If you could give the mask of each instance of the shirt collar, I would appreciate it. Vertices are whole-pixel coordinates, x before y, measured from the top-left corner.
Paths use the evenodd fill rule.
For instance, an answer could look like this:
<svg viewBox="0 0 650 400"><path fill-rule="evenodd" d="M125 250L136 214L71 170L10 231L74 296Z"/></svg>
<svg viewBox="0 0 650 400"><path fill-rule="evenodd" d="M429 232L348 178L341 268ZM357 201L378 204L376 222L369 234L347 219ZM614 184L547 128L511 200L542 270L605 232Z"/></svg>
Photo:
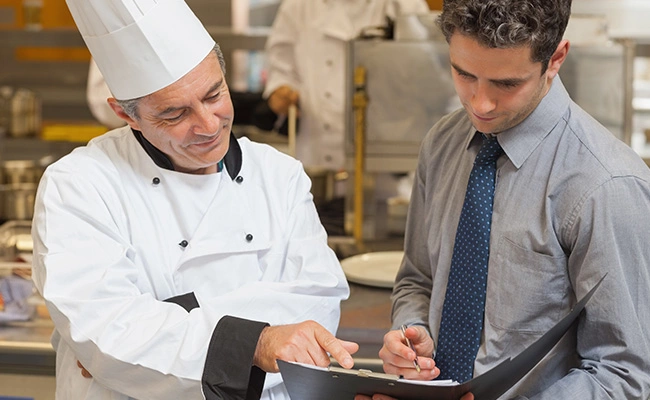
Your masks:
<svg viewBox="0 0 650 400"><path fill-rule="evenodd" d="M224 164L229 175L233 180L237 177L241 169L243 160L241 148L234 134L231 131L229 142L229 148L224 158L219 162L220 166L218 169L221 170ZM156 165L161 168L174 171L173 164L168 156L148 141L140 131L132 129L133 134L142 147Z"/></svg>
<svg viewBox="0 0 650 400"><path fill-rule="evenodd" d="M549 90L540 103L530 115L523 121L514 127L502 132L497 135L500 144L509 158L516 168L520 168L526 160L543 140L553 129L562 118L570 104L570 98L559 77L555 76Z"/></svg>

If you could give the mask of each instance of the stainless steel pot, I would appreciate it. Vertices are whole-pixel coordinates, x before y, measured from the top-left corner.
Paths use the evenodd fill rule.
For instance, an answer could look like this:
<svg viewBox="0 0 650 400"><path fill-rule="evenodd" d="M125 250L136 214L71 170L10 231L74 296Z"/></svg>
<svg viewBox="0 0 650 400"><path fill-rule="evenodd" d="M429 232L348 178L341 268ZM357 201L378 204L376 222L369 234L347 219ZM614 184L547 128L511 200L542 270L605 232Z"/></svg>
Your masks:
<svg viewBox="0 0 650 400"><path fill-rule="evenodd" d="M24 88L18 88L15 92L11 101L11 118L9 134L14 137L23 137L36 135L41 129L41 102L37 95L32 91Z"/></svg>
<svg viewBox="0 0 650 400"><path fill-rule="evenodd" d="M0 184L9 184L9 185L25 183L38 183L42 174L44 169L41 165L41 163L35 160L9 160L1 162L0 166Z"/></svg>
<svg viewBox="0 0 650 400"><path fill-rule="evenodd" d="M37 185L40 180L46 164L38 160L7 160L0 163L0 220L31 220L33 216L33 212Z"/></svg>
<svg viewBox="0 0 650 400"><path fill-rule="evenodd" d="M14 184L8 184L0 185L0 217L4 220L31 220L33 216L34 207L37 185L36 183L18 183Z"/></svg>

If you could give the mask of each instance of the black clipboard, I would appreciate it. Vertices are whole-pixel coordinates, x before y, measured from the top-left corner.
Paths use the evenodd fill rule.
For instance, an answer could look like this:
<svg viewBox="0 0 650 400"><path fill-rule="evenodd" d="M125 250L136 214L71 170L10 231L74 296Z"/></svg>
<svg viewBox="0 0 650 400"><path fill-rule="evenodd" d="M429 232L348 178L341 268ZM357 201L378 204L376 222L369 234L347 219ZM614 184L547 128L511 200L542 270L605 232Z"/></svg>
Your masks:
<svg viewBox="0 0 650 400"><path fill-rule="evenodd" d="M302 400L352 400L356 394L372 395L379 392L403 400L457 400L468 392L472 392L477 399L490 400L498 398L522 378L554 347L575 322L587 303L604 279L606 274L573 308L567 315L535 342L516 357L507 359L487 372L464 383L439 386L424 385L401 379L397 376L364 370L346 369L334 367L322 368L278 360L278 365L291 399Z"/></svg>

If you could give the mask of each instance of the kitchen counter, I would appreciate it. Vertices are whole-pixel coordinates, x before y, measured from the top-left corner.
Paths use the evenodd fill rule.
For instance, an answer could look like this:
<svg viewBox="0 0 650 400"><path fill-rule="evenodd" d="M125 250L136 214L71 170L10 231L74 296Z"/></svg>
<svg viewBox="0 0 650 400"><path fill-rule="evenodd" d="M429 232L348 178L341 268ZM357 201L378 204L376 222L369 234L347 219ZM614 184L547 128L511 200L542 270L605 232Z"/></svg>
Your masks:
<svg viewBox="0 0 650 400"><path fill-rule="evenodd" d="M0 374L54 375L55 359L55 353L50 343L50 337L53 330L53 324L50 319L42 318L37 318L31 321L21 322L15 322L5 325L0 325Z"/></svg>
<svg viewBox="0 0 650 400"><path fill-rule="evenodd" d="M377 364L376 359L383 340L383 336L390 327L390 289L376 288L350 283L351 293L350 298L342 303L342 314L340 326L337 336L343 339L360 343L360 350L354 357L362 360L357 364L367 367ZM0 374L54 375L55 365L55 353L50 343L50 338L53 328L53 324L51 320L43 318L37 318L31 321L17 322L0 326Z"/></svg>

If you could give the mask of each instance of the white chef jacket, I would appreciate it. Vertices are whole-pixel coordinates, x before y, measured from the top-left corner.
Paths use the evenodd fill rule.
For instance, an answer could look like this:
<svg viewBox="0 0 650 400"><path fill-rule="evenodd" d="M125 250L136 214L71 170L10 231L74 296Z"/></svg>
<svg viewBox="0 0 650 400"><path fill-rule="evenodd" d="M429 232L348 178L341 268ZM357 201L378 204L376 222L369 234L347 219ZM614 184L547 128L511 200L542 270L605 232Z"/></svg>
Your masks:
<svg viewBox="0 0 650 400"><path fill-rule="evenodd" d="M56 327L52 342L56 351L57 399L204 399L201 382L209 349L215 326L226 315L278 325L312 319L336 333L340 312L340 301L348 297L349 289L336 256L327 245L325 232L319 221L310 192L310 182L299 162L269 147L232 136L224 170L218 174L194 175L176 172L157 165L128 126L100 136L47 168L38 189L33 226L34 252L33 279L44 298ZM263 399L289 399L279 374L267 374ZM176 304L161 301L193 292L198 307L188 311ZM94 378L83 378L75 362L79 359ZM235 368L250 371L251 365L239 365L236 360L224 360Z"/></svg>
<svg viewBox="0 0 650 400"><path fill-rule="evenodd" d="M424 0L282 0L265 48L268 62L268 77L263 96L268 97L274 90L283 85L287 85L299 91L300 126L296 141L296 156L308 167L317 167L335 170L342 168L345 162L344 130L346 51L346 42L358 36L363 27L386 25L386 17L395 18L397 14L425 13L429 11L427 4Z"/></svg>

